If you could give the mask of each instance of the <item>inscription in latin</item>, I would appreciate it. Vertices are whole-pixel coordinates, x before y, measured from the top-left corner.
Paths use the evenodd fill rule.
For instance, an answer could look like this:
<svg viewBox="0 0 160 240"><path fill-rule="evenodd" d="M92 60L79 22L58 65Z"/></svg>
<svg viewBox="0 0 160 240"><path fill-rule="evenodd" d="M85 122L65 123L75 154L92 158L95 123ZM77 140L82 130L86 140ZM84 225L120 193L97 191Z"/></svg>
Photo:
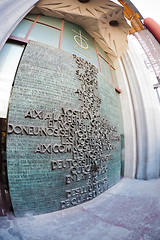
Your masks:
<svg viewBox="0 0 160 240"><path fill-rule="evenodd" d="M70 169L70 167L71 167L73 163L72 164L72 159L65 159L61 160L57 160L57 161L55 160L51 160L51 170L56 170L67 169L65 168Z"/></svg>
<svg viewBox="0 0 160 240"><path fill-rule="evenodd" d="M71 152L71 145L67 145L55 144L51 145L53 144L47 144L49 145L43 144L41 144L37 146L35 152L36 153L43 153L41 154L48 153L64 153Z"/></svg>
<svg viewBox="0 0 160 240"><path fill-rule="evenodd" d="M79 82L80 80L80 89L74 89L81 106L77 109L70 109L62 108L58 113L55 111L47 112L42 109L30 109L25 112L24 119L28 120L32 120L32 125L26 124L18 124L8 123L8 134L14 134L29 137L41 137L38 145L34 146L35 149L33 150L36 155L41 154L50 154L51 158L50 163L50 169L53 174L57 171L65 171L64 179L67 187L72 185L72 183L87 181L85 186L66 190L64 198L60 203L60 208L63 209L92 199L97 196L108 188L107 178L108 162L112 160L112 151L116 150L116 146L115 142L120 141L120 136L118 135L116 126L111 126L105 118L100 115L101 100L98 93L97 69L90 63L74 55L72 55L77 65L76 75ZM58 160L53 158L55 156L60 156L64 156ZM49 142L45 142L45 136ZM65 154L68 154L66 159L64 158ZM39 122L41 123L39 127Z"/></svg>
<svg viewBox="0 0 160 240"><path fill-rule="evenodd" d="M43 120L44 116L44 110L39 111L39 112L36 110L28 110L26 114L25 113L25 118L31 118L35 119L38 118L42 120Z"/></svg>
<svg viewBox="0 0 160 240"><path fill-rule="evenodd" d="M66 199L60 202L60 208L63 209L73 206L77 205L84 202L92 199L99 195L106 190L107 190L108 186L107 178L104 178L98 181L96 178L92 178L92 181L90 181L94 183L88 185L87 183L86 186L84 186L72 189L66 190Z"/></svg>

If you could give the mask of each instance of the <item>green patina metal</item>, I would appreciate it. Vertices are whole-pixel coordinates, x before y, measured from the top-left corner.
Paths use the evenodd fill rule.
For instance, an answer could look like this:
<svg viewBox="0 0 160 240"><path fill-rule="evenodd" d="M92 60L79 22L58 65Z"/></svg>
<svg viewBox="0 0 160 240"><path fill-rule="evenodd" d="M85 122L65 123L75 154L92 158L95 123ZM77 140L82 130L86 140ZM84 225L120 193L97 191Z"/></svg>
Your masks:
<svg viewBox="0 0 160 240"><path fill-rule="evenodd" d="M123 133L119 96L115 91L112 83L107 77L107 72L98 73L96 66L92 65L96 58L96 52L92 53L95 59L91 64L85 55L83 60L80 52L76 52L78 56L72 54L71 45L67 48L70 53L36 42L30 41L25 50L19 66L15 81L10 105L8 121L7 154L7 162L10 193L14 211L16 216L23 216L27 213L40 214L55 211L76 205L92 199L119 181L121 169L121 144L120 137ZM74 43L79 41L78 38L73 39ZM96 50L91 48L89 53Z"/></svg>

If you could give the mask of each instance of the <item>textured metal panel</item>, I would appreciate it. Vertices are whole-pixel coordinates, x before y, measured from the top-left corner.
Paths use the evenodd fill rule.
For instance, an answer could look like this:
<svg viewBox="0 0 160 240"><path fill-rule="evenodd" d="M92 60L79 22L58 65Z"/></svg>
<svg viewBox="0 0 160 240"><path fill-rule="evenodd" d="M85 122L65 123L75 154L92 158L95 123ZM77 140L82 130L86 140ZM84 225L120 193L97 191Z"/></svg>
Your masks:
<svg viewBox="0 0 160 240"><path fill-rule="evenodd" d="M33 214L40 214L70 207L92 199L119 181L120 177L121 145L119 136L121 132L120 109L117 95L112 84L108 83L102 74L98 73L96 68L87 61L60 50L38 43L30 42L27 46L18 70L9 111L7 149L8 173L11 199L16 216L22 216L29 212Z"/></svg>

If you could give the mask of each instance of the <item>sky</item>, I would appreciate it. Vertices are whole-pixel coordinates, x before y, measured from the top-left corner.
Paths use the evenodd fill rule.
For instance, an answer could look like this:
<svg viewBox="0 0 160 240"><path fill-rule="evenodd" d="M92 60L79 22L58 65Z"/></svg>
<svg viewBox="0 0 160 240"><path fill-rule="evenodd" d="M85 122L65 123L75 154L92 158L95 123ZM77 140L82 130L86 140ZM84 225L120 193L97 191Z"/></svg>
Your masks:
<svg viewBox="0 0 160 240"><path fill-rule="evenodd" d="M160 23L160 0L131 0L131 1L134 5L139 11L144 18L145 18L149 17L154 19L159 25Z"/></svg>

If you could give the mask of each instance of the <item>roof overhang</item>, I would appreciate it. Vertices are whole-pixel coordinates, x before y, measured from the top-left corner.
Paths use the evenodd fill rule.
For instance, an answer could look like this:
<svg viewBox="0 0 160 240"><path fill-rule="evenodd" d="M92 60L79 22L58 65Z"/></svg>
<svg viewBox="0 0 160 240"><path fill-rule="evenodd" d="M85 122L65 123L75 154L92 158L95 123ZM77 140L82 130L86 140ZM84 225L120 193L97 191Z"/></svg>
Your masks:
<svg viewBox="0 0 160 240"><path fill-rule="evenodd" d="M128 45L127 42L127 37L128 31L130 27L127 22L124 15L123 8L118 2L107 0L90 0L86 3L83 3L78 0L20 0L5 0L0 3L0 18L1 22L0 43L0 51L3 46L5 42L15 28L25 16L29 12L57 18L64 19L79 25L95 39L98 43L112 58L120 56L126 49ZM114 22L117 24L110 24Z"/></svg>
<svg viewBox="0 0 160 240"><path fill-rule="evenodd" d="M106 0L91 0L86 3L83 3L77 0L40 0L31 12L31 13L40 14L57 18L63 19L74 23L79 25L94 38L103 49L104 51L108 52L111 57L115 57L119 56L126 50L127 46L127 37L128 31L130 27L127 22L124 16L123 7L119 5L118 0L116 5L115 1ZM116 21L117 25L111 25L112 21Z"/></svg>

